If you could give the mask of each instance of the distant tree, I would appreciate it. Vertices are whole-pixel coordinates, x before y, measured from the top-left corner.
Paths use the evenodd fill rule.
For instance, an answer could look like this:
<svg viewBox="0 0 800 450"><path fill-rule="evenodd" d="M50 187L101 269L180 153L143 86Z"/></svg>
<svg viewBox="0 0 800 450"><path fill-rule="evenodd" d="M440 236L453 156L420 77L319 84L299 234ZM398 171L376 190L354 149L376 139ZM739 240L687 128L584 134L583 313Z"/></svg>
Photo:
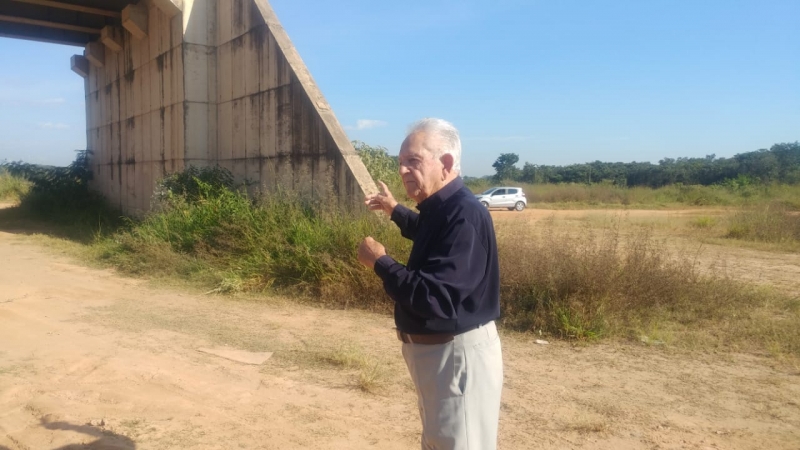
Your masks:
<svg viewBox="0 0 800 450"><path fill-rule="evenodd" d="M776 144L770 148L770 152L775 155L779 162L780 172L780 181L786 183L800 183L800 142Z"/></svg>
<svg viewBox="0 0 800 450"><path fill-rule="evenodd" d="M519 181L533 184L542 181L537 179L537 166L528 162L525 162L519 177Z"/></svg>
<svg viewBox="0 0 800 450"><path fill-rule="evenodd" d="M514 153L502 153L493 164L493 166L496 172L495 177L495 181L508 180L515 180L519 177L520 173L519 169L515 165L519 160L519 156Z"/></svg>

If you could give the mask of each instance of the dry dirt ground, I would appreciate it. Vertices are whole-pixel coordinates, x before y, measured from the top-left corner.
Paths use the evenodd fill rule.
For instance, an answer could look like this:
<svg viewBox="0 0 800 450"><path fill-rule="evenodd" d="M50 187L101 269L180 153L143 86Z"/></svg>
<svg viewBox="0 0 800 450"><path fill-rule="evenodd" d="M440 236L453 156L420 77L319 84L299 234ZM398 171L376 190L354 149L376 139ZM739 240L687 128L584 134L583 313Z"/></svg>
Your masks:
<svg viewBox="0 0 800 450"><path fill-rule="evenodd" d="M26 236L0 232L0 449L363 449L417 449L419 428L413 392L389 318L354 311L336 311L300 306L283 299L233 299L159 286L106 271L83 267ZM658 347L618 344L577 346L562 342L536 345L534 336L505 333L504 338L505 380L500 431L500 449L800 449L800 371L797 366L765 357L740 354L684 353ZM198 351L198 348L221 347L274 354L262 365L245 364ZM360 369L334 365L343 352L356 355L369 363ZM786 256L764 253L765 262L775 257L796 271L798 262Z"/></svg>

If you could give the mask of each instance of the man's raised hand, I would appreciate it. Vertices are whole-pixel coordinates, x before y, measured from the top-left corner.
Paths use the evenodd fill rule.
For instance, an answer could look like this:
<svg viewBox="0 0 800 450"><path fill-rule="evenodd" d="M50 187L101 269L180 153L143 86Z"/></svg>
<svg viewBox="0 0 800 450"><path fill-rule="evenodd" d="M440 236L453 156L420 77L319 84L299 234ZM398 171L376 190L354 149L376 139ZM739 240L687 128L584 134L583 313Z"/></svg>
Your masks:
<svg viewBox="0 0 800 450"><path fill-rule="evenodd" d="M364 203L370 210L383 210L389 217L398 203L393 196L384 182L378 181L381 187L381 192L376 194L366 195Z"/></svg>

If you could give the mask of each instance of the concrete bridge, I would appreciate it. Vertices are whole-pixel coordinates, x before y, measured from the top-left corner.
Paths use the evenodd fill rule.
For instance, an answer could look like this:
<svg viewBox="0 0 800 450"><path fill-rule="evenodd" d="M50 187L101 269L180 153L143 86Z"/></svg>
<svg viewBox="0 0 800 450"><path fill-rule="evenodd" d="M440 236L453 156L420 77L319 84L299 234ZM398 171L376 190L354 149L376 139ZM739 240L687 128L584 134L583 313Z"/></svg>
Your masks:
<svg viewBox="0 0 800 450"><path fill-rule="evenodd" d="M167 174L192 166L221 166L230 170L237 181L248 181L250 193L268 193L282 188L317 198L336 198L342 207L352 205L376 188L336 117L311 76L267 0L0 0L0 35L80 46L85 50L71 59L71 69L85 79L87 140L94 176L93 187L128 215L146 213L157 181Z"/></svg>

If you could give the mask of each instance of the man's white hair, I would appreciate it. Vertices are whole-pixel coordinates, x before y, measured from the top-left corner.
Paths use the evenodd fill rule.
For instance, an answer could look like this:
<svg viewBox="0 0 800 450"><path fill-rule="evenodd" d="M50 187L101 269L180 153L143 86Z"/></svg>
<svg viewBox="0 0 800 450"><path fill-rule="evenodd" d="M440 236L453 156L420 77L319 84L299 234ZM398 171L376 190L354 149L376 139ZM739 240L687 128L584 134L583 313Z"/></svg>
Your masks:
<svg viewBox="0 0 800 450"><path fill-rule="evenodd" d="M425 118L412 124L409 128L407 136L420 132L425 132L437 137L440 144L437 148L429 149L435 158L440 158L446 154L450 154L454 159L453 168L454 172L460 174L461 170L460 166L461 160L461 143L458 131L453 124L442 119L434 118Z"/></svg>

